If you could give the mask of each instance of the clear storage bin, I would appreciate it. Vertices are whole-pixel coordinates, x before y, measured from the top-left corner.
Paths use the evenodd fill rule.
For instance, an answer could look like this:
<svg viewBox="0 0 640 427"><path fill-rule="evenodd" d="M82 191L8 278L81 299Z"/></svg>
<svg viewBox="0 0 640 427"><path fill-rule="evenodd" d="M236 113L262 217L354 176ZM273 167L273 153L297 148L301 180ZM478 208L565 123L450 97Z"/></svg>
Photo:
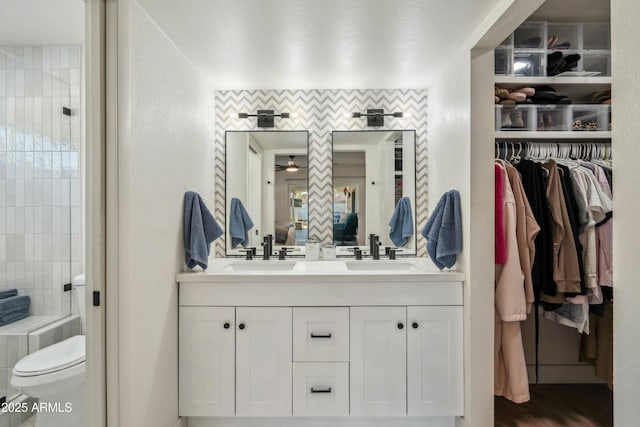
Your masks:
<svg viewBox="0 0 640 427"><path fill-rule="evenodd" d="M499 48L495 50L495 58L494 73L498 75L506 75L511 74L512 70L511 68L512 62L512 49Z"/></svg>
<svg viewBox="0 0 640 427"><path fill-rule="evenodd" d="M496 131L530 131L535 130L535 106L529 104L525 105L521 104L521 105L512 106L498 105L495 106L495 113Z"/></svg>
<svg viewBox="0 0 640 427"><path fill-rule="evenodd" d="M610 105L605 105L576 104L569 106L571 113L571 131L608 131L610 128Z"/></svg>
<svg viewBox="0 0 640 427"><path fill-rule="evenodd" d="M533 49L542 49L546 48L545 31L546 22L525 22L514 31L514 48Z"/></svg>
<svg viewBox="0 0 640 427"><path fill-rule="evenodd" d="M594 54L585 52L581 60L582 66L583 71L588 72L596 72L601 76L611 76L611 57L609 53L604 54Z"/></svg>
<svg viewBox="0 0 640 427"><path fill-rule="evenodd" d="M544 76L546 72L546 53L522 53L516 52L514 55L512 74L520 76Z"/></svg>
<svg viewBox="0 0 640 427"><path fill-rule="evenodd" d="M606 50L610 49L610 25L607 23L585 23L583 26L583 49L587 50L592 49Z"/></svg>
<svg viewBox="0 0 640 427"><path fill-rule="evenodd" d="M536 105L536 131L568 131L570 127L569 111L566 105Z"/></svg>
<svg viewBox="0 0 640 427"><path fill-rule="evenodd" d="M573 23L549 23L547 33L547 47L551 50L576 50L580 49L580 42L581 24ZM554 38L553 42L550 44L548 43Z"/></svg>
<svg viewBox="0 0 640 427"><path fill-rule="evenodd" d="M506 39L502 41L498 47L499 48L512 48L513 46L513 33L506 38Z"/></svg>

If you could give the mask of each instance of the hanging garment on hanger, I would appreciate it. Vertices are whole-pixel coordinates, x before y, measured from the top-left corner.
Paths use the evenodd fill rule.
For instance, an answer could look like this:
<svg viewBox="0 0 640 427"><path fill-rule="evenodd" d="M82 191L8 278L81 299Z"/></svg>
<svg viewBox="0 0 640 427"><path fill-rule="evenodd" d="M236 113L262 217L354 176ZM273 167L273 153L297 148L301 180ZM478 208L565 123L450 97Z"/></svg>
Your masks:
<svg viewBox="0 0 640 427"><path fill-rule="evenodd" d="M526 402L530 399L528 383L528 379L520 326L520 321L526 319L526 299L524 289L524 278L518 252L518 245L516 233L516 215L515 198L504 169L499 165L503 187L503 193L504 207L503 211L507 254L506 264L496 264L495 305L494 365L494 394L518 403Z"/></svg>
<svg viewBox="0 0 640 427"><path fill-rule="evenodd" d="M516 212L516 233L520 263L524 277L524 285L527 308L526 312L530 314L532 305L535 300L532 278L532 266L535 259L535 245L534 241L541 228L536 221L530 205L525 193L519 173L513 166L506 164L505 167L509 181L514 195Z"/></svg>
<svg viewBox="0 0 640 427"><path fill-rule="evenodd" d="M584 278L585 274L583 259L583 247L579 238L578 209L574 194L573 185L570 176L571 173L569 168L563 164L558 164L557 166L560 173L560 179L565 203L567 210L567 214L569 221L569 231L572 233L575 251L577 258L580 277L580 291L578 294L583 295L587 295L587 289Z"/></svg>
<svg viewBox="0 0 640 427"><path fill-rule="evenodd" d="M613 242L613 218L608 221L596 226L598 253L598 283L602 286L613 286L613 266L612 262ZM604 208L610 208L611 212L613 207L612 198L612 194L611 187L607 185L608 181L603 171L596 171L596 177L603 194L608 197L603 202L608 205Z"/></svg>
<svg viewBox="0 0 640 427"><path fill-rule="evenodd" d="M580 240L583 246L584 281L588 290L589 300L590 304L598 304L602 302L602 295L598 285L597 274L597 251L595 222L589 200L589 195L590 191L588 178L584 176L587 173L576 166L571 172L575 198L581 206L586 206L585 214L587 215L587 222L582 229L580 236Z"/></svg>
<svg viewBox="0 0 640 427"><path fill-rule="evenodd" d="M495 264L504 264L507 259L503 213L504 200L503 193L503 175L501 166L498 163L494 164L495 184L495 233Z"/></svg>
<svg viewBox="0 0 640 427"><path fill-rule="evenodd" d="M541 229L534 240L535 246L535 257L532 268L532 282L536 299L538 299L541 292L553 295L558 291L553 280L553 237L551 231L551 222L546 193L546 184L541 165L530 160L523 159L516 165L516 169L520 172L523 188L535 219Z"/></svg>
<svg viewBox="0 0 640 427"><path fill-rule="evenodd" d="M573 235L570 229L570 224L557 165L554 160L550 160L543 166L550 172L547 181L547 195L551 216L551 230L553 238L553 279L559 292L555 295L543 294L542 300L553 303L564 303L564 296L560 293L580 293L580 272Z"/></svg>

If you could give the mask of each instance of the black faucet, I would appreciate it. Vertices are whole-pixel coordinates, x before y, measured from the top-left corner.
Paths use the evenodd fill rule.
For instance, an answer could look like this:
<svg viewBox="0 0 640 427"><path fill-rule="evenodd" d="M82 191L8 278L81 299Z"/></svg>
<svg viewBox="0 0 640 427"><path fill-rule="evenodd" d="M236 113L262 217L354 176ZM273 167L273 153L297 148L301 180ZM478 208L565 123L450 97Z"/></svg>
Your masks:
<svg viewBox="0 0 640 427"><path fill-rule="evenodd" d="M358 247L353 247L348 249L351 250L354 252L355 259L358 260L362 260L362 250Z"/></svg>
<svg viewBox="0 0 640 427"><path fill-rule="evenodd" d="M263 237L263 241L261 245L263 248L263 260L269 260L270 258L273 254L273 245L272 247L273 241L273 235L269 234L269 235Z"/></svg>
<svg viewBox="0 0 640 427"><path fill-rule="evenodd" d="M268 242L268 247L269 255L272 256L273 256L273 236L272 234L268 234L267 236Z"/></svg>
<svg viewBox="0 0 640 427"><path fill-rule="evenodd" d="M279 260L285 260L285 259L287 252L290 248L282 247L279 251Z"/></svg>
<svg viewBox="0 0 640 427"><path fill-rule="evenodd" d="M375 261L380 259L379 247L380 245L379 239L379 236L378 236L374 234L370 234L369 236L370 244L370 253Z"/></svg>
<svg viewBox="0 0 640 427"><path fill-rule="evenodd" d="M269 260L270 258L268 242L268 238L265 236L261 245L263 248L262 253L263 251L263 260Z"/></svg>
<svg viewBox="0 0 640 427"><path fill-rule="evenodd" d="M254 247L250 247L242 250L243 251L246 253L246 260L252 260L254 255L256 255L256 248Z"/></svg>

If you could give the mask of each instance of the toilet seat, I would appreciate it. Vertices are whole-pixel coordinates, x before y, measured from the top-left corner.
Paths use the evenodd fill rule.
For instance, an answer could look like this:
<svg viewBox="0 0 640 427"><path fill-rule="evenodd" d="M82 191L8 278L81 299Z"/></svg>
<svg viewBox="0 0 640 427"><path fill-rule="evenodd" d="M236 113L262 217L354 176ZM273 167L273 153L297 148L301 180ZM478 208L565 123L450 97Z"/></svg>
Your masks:
<svg viewBox="0 0 640 427"><path fill-rule="evenodd" d="M60 371L85 362L85 337L82 335L78 335L39 350L27 356L21 360L14 366L13 373L15 376L26 377L30 377L42 375Z"/></svg>

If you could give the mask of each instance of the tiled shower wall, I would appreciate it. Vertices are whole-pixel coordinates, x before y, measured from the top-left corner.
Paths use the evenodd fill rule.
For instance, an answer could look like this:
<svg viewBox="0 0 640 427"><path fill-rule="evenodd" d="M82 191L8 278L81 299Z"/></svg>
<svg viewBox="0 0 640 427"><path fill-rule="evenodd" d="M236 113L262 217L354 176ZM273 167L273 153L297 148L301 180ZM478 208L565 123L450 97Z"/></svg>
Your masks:
<svg viewBox="0 0 640 427"><path fill-rule="evenodd" d="M81 137L80 104L81 47L63 46L0 46L0 288L18 288L21 294L31 295L32 301L31 315L66 315L70 313L70 292L63 292L63 284L70 282L72 277L81 272L81 194L79 160ZM71 108L71 116L62 115L62 106Z"/></svg>

